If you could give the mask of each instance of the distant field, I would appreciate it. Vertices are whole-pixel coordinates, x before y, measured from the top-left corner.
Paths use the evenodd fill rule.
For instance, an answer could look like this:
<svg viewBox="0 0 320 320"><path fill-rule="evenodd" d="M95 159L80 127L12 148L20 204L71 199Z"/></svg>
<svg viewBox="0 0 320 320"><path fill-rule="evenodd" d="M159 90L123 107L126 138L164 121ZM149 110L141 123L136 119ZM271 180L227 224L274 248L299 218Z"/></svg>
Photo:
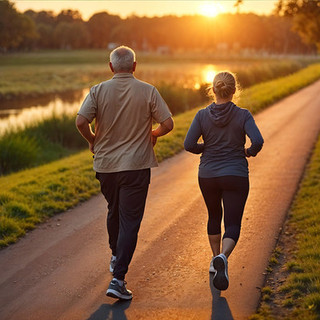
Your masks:
<svg viewBox="0 0 320 320"><path fill-rule="evenodd" d="M98 64L108 62L110 51L102 49L95 49L91 50L53 50L32 52L26 53L0 54L0 66L16 65L67 64ZM227 63L240 61L245 63L246 62L260 61L262 60L277 61L285 59L304 61L310 63L320 59L313 56L272 56L262 58L258 56L226 56L223 59L220 55L218 58L213 54L195 53L190 52L188 53L182 52L171 54L157 54L153 53L137 52L137 61L143 63L153 63L174 62L178 61L191 62L218 63L222 62Z"/></svg>
<svg viewBox="0 0 320 320"><path fill-rule="evenodd" d="M80 51L49 51L0 55L0 71L2 76L0 80L0 101L41 95L87 88L112 76L108 66L109 52L102 50L82 50ZM309 57L244 58L244 57L220 59L204 55L195 54L179 55L152 55L138 52L137 56L138 66L135 75L143 80L158 85L163 82L168 83L174 83L179 86L198 89L205 83L211 83L215 72L221 70L228 69L236 73L242 87L248 87L260 82L269 80L295 72L308 65L317 61L315 58Z"/></svg>

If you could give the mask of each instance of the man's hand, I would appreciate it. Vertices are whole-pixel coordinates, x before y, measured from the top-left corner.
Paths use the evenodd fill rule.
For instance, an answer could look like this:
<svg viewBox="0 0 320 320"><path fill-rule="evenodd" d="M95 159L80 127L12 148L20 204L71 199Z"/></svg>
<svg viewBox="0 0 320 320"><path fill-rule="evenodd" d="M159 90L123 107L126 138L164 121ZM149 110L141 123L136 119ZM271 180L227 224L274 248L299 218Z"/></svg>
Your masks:
<svg viewBox="0 0 320 320"><path fill-rule="evenodd" d="M157 141L157 136L154 135L152 130L151 140L152 140L153 147L156 145Z"/></svg>
<svg viewBox="0 0 320 320"><path fill-rule="evenodd" d="M94 144L90 143L89 144L89 149L94 155Z"/></svg>
<svg viewBox="0 0 320 320"><path fill-rule="evenodd" d="M166 134L172 130L174 125L173 119L170 117L163 122L159 124L159 125L156 129L152 130L151 135L152 143L154 147L157 141L157 138Z"/></svg>
<svg viewBox="0 0 320 320"><path fill-rule="evenodd" d="M172 130L174 125L173 119L170 117L163 122L159 124L159 125L156 129L152 130L151 135L153 145L154 147L157 141L157 138L166 134Z"/></svg>

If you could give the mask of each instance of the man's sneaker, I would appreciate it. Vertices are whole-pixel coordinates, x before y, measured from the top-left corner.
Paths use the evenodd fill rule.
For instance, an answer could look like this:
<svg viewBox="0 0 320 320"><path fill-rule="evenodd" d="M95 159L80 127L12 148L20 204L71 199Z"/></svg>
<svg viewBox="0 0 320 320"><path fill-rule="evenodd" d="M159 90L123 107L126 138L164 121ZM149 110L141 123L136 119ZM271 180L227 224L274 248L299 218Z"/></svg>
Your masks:
<svg viewBox="0 0 320 320"><path fill-rule="evenodd" d="M131 300L132 298L132 293L130 290L126 289L126 282L124 281L122 286L121 287L117 280L112 280L110 283L108 288L106 292L106 295L111 297L123 300Z"/></svg>
<svg viewBox="0 0 320 320"><path fill-rule="evenodd" d="M112 274L113 272L115 267L116 261L116 257L112 256L110 261L110 265L109 269Z"/></svg>
<svg viewBox="0 0 320 320"><path fill-rule="evenodd" d="M209 272L210 273L216 273L216 270L213 265L213 261L214 257L213 257L210 263Z"/></svg>
<svg viewBox="0 0 320 320"><path fill-rule="evenodd" d="M218 256L214 257L213 262L213 267L215 268L216 272L216 273L213 279L213 285L219 290L225 290L227 289L229 285L228 272L228 264L226 256L223 254L219 254Z"/></svg>

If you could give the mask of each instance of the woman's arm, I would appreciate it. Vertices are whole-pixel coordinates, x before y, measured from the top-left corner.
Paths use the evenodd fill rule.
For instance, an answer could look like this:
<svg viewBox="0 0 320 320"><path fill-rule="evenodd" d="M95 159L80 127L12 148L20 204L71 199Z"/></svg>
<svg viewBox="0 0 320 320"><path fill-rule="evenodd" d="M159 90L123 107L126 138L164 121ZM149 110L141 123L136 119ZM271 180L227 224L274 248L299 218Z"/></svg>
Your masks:
<svg viewBox="0 0 320 320"><path fill-rule="evenodd" d="M251 141L251 145L248 149L244 149L247 157L253 156L254 158L257 154L262 148L264 141L264 140L253 118L251 114L249 114L244 126L245 131Z"/></svg>
<svg viewBox="0 0 320 320"><path fill-rule="evenodd" d="M193 120L193 121L189 129L184 142L184 146L185 150L190 152L192 153L199 154L203 152L204 148L204 143L198 143L199 138L202 134L199 116L199 112L198 112Z"/></svg>

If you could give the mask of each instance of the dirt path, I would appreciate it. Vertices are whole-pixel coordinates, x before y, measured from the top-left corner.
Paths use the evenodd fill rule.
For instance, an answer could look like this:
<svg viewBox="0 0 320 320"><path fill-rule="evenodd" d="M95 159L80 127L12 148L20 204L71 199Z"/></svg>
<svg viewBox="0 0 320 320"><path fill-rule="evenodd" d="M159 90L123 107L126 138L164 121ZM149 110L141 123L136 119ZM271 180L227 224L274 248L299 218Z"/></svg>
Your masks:
<svg viewBox="0 0 320 320"><path fill-rule="evenodd" d="M299 181L310 152L320 130L320 80L318 82L283 100L255 117L265 139L265 146L257 158L250 159L251 189L244 216L242 233L238 245L229 260L230 288L220 294L211 287L208 269L211 256L206 234L206 210L197 185L197 169L199 157L184 152L165 162L158 168L154 170L145 215L140 232L138 245L127 278L129 288L133 290L134 296L132 302L120 303L104 295L111 276L107 270L111 252L107 249L105 222L106 202L100 195L68 212L55 217L32 232L16 244L0 251L0 318L13 320L58 319L74 320L83 319L97 320L114 319L244 319L254 312L259 302L260 288L263 284L265 269Z"/></svg>

